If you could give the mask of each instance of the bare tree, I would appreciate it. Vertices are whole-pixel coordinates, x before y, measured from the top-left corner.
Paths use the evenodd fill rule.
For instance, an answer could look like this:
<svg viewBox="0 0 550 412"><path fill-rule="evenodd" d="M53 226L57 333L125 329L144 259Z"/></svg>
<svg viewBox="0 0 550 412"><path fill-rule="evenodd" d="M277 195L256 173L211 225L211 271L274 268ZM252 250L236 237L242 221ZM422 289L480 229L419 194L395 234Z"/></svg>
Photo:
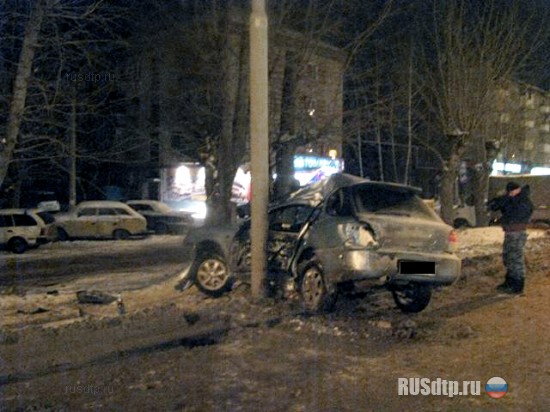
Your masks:
<svg viewBox="0 0 550 412"><path fill-rule="evenodd" d="M431 22L425 26L430 41L421 43L417 46L417 79L425 112L425 119L429 120L440 139L438 147L444 162L441 186L441 213L444 221L452 223L452 216L455 184L459 162L467 149L475 162L475 203L478 222L485 221L485 199L490 169L490 160L487 149L493 137L488 129L489 121L497 110L496 93L505 82L515 78L522 70L548 33L543 19L538 19L541 10L536 8L530 11L521 7L533 2L520 2L504 3L493 1L484 2L451 0L446 2L433 2L431 8Z"/></svg>
<svg viewBox="0 0 550 412"><path fill-rule="evenodd" d="M160 113L171 112L174 116L169 121L165 119L159 125L160 132L169 135L179 134L179 146L184 149L180 152L173 152L172 157L160 161L162 166L168 166L172 162L187 155L202 161L206 167L207 198L211 206L208 218L212 221L228 221L231 216L230 202L235 174L247 155L248 128L248 37L245 12L237 2L190 2L183 2L180 12L182 20L176 24L176 30L165 30L164 37L181 36L182 41L173 43L173 48L168 51L175 64L162 67L171 69L172 73L159 73L160 81L171 85L162 89L159 97L161 104ZM163 152L170 150L171 143L166 141ZM159 36L154 36L151 43L158 42Z"/></svg>
<svg viewBox="0 0 550 412"><path fill-rule="evenodd" d="M7 120L6 134L0 142L0 186L2 183L7 173L9 165L12 160L14 150L17 144L20 128L24 113L27 96L27 91L31 75L31 71L40 31L44 17L46 5L44 0L36 1L28 19L25 30L18 64L14 82L14 88L9 106L9 116Z"/></svg>
<svg viewBox="0 0 550 412"><path fill-rule="evenodd" d="M116 129L123 99L119 87L122 83L118 81L121 73L114 64L114 55L122 61L126 47L124 40L125 32L122 24L128 16L121 12L131 10L131 4L115 2L109 4L99 0L76 2L42 0L35 2L10 2L6 4L14 18L3 33L3 50L6 57L5 74L15 77L13 90L2 90L12 115L0 127L5 133L6 149L1 152L0 183L8 176L16 189L21 183L49 175L51 179L67 181L67 175L71 174L70 199L75 200L75 168L70 166L76 157L91 162L122 160L123 154L136 144L113 133L107 138L97 139L94 135ZM18 28L26 21L27 29L22 37ZM16 53L20 55L19 61L12 60ZM78 146L72 144L78 135ZM17 194L13 200L17 204Z"/></svg>
<svg viewBox="0 0 550 412"><path fill-rule="evenodd" d="M346 76L347 105L344 141L356 146L357 135L361 135L361 145L367 149L360 151L372 161L366 162L365 173L374 179L411 183L411 171L414 166L412 150L418 116L415 111L416 86L411 79L414 69L411 59L412 52L410 47L411 29L408 23L415 14L414 2L396 2L375 3L369 14L372 20L365 27L364 36L355 37L351 36L353 54Z"/></svg>

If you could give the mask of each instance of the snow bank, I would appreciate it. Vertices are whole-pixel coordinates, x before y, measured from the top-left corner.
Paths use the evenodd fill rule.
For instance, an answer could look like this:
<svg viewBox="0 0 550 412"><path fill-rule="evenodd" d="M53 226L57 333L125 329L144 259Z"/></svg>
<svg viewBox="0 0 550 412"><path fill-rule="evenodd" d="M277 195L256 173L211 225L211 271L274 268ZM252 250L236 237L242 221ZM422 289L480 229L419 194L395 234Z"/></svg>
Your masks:
<svg viewBox="0 0 550 412"><path fill-rule="evenodd" d="M500 226L489 226L491 227L473 228L458 230L458 244L457 255L462 258L479 256L492 254L501 252L504 238L504 232ZM547 232L543 229L528 229L528 241L547 236Z"/></svg>

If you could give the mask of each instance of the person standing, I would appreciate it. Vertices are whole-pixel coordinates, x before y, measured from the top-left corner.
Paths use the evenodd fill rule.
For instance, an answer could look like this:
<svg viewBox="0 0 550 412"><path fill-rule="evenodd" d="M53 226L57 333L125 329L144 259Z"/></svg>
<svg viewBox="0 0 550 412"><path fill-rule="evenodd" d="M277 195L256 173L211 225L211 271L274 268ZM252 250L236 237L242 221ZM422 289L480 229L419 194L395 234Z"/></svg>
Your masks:
<svg viewBox="0 0 550 412"><path fill-rule="evenodd" d="M529 196L530 189L528 185L522 187L515 182L509 182L506 187L506 195L496 197L487 204L490 210L501 212L500 222L505 234L502 253L503 261L506 271L505 282L498 286L497 290L505 293L516 294L520 294L523 292L525 280L525 272L524 249L527 238L526 228L534 208Z"/></svg>

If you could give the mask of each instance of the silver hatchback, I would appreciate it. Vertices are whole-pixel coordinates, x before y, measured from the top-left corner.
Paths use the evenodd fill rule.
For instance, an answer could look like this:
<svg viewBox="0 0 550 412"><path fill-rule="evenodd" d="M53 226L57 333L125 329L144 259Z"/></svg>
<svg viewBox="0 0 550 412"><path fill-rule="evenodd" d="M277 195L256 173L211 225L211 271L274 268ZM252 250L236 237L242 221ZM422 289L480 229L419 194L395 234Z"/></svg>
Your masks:
<svg viewBox="0 0 550 412"><path fill-rule="evenodd" d="M461 261L454 253L457 239L453 228L444 223L420 198L418 189L404 185L374 182L346 174L336 174L323 181L296 191L286 202L270 208L269 215L268 255L268 279L271 283L295 289L300 293L306 309L314 312L331 309L339 290L348 289L358 282L385 285L392 293L397 306L405 312L419 312L430 303L432 287L449 285L458 279L461 271ZM185 247L193 254L193 263L188 275L201 291L213 296L219 296L230 289L234 279L250 273L250 220L238 226L206 227L191 232L185 240Z"/></svg>

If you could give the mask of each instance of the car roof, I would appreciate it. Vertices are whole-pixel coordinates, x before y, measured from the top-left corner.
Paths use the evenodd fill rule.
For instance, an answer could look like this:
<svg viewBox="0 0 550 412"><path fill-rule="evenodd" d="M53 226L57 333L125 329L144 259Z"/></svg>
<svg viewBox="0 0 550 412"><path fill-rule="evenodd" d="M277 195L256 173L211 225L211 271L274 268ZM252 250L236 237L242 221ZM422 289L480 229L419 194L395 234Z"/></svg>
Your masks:
<svg viewBox="0 0 550 412"><path fill-rule="evenodd" d="M142 200L129 200L125 202L128 204L135 204L139 203L144 204L156 204L163 203L163 202L156 200L144 199Z"/></svg>
<svg viewBox="0 0 550 412"><path fill-rule="evenodd" d="M318 204L323 201L326 197L339 188L365 185L391 188L404 191L409 191L415 193L421 193L421 189L416 187L395 183L373 181L354 175L343 173L335 173L324 180L305 186L290 194L290 198L283 203L301 201L309 202L311 204Z"/></svg>
<svg viewBox="0 0 550 412"><path fill-rule="evenodd" d="M23 214L32 213L36 213L40 210L33 208L10 208L6 209L0 209L0 214L11 214L18 213Z"/></svg>
<svg viewBox="0 0 550 412"><path fill-rule="evenodd" d="M94 200L96 201L85 201L81 202L76 206L79 207L124 207L124 208L128 207L128 206L121 202L117 201L99 200Z"/></svg>

